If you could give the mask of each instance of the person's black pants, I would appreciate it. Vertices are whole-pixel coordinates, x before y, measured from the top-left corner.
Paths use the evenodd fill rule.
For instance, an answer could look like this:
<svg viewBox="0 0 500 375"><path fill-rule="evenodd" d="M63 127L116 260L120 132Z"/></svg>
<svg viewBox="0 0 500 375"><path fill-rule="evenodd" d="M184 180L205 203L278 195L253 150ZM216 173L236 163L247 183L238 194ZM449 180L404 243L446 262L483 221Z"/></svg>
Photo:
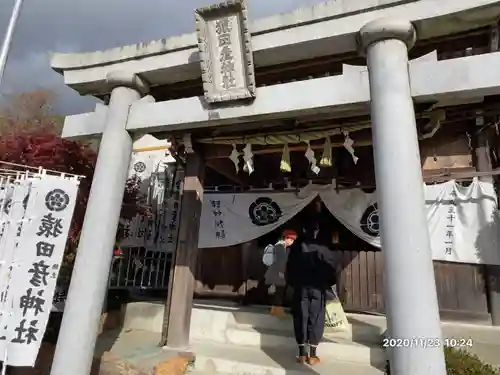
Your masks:
<svg viewBox="0 0 500 375"><path fill-rule="evenodd" d="M295 337L298 345L311 344L309 345L317 346L323 337L325 321L326 294L324 290L310 287L298 287L294 289L293 304L292 309Z"/></svg>

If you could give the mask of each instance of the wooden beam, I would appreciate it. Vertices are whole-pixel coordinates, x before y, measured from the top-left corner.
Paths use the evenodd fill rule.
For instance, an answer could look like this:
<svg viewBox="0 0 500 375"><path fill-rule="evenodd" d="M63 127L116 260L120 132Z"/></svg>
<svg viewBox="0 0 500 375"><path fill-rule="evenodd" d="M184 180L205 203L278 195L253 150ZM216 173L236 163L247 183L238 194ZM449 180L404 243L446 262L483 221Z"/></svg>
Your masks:
<svg viewBox="0 0 500 375"><path fill-rule="evenodd" d="M424 177L424 182L430 182L452 180L469 180L473 178L478 178L490 176L500 175L500 169L498 169L487 171L473 171L453 172L453 169L447 169L442 172L435 174L431 174Z"/></svg>
<svg viewBox="0 0 500 375"><path fill-rule="evenodd" d="M461 176L465 176L465 178L471 178L470 175L477 172L474 167L457 167L459 168L453 167L455 168L450 168L428 169L422 169L423 178L428 180L434 178L447 177L460 175Z"/></svg>
<svg viewBox="0 0 500 375"><path fill-rule="evenodd" d="M229 180L239 185L244 185L244 183L240 177L236 173L234 165L229 159L224 159L218 158L220 159L216 159L206 160L206 166L212 169Z"/></svg>
<svg viewBox="0 0 500 375"><path fill-rule="evenodd" d="M441 175L431 176L424 178L424 182L433 182L453 180L469 180L478 177L478 178L490 176L500 175L500 169L487 172L463 172L443 174Z"/></svg>
<svg viewBox="0 0 500 375"><path fill-rule="evenodd" d="M203 158L198 153L192 153L187 155L185 176L183 185L182 200L180 212L180 223L178 240L173 262L172 287L169 310L167 337L166 344L170 347L186 347L189 343L189 337L195 280L198 246L199 229L203 197L203 183L205 172L205 166Z"/></svg>
<svg viewBox="0 0 500 375"><path fill-rule="evenodd" d="M167 146L163 145L165 146L154 146L141 148L137 148L133 149L133 152L138 152L136 153L145 152L156 151L163 150L167 150L172 146Z"/></svg>
<svg viewBox="0 0 500 375"><path fill-rule="evenodd" d="M476 177L481 178L481 177L490 176L500 175L500 169L496 169L491 171L484 172L470 171L464 171L462 170L466 168L456 168L463 171L458 172L453 172L454 169L445 169L434 171L430 171L434 173L426 173L423 170L423 181L426 183L430 183L443 182L451 180L466 181ZM371 184L369 185L358 185L350 187L339 187L339 190L349 190L358 188L365 189L369 189L376 188L376 186ZM340 180L339 183L343 183Z"/></svg>
<svg viewBox="0 0 500 375"><path fill-rule="evenodd" d="M228 158L232 150L232 146L224 144L212 144L206 143L204 146L206 151L204 155L206 160L211 160L215 159ZM371 134L369 132L369 128L364 130L350 133L350 137L354 142L353 146L355 149L360 147L371 146L372 144ZM255 155L265 155L269 154L282 153L283 149L283 146L275 145L270 145L260 149L253 149L252 152ZM442 121L441 123L442 127L454 125L454 129L465 121L469 120L476 116L472 114L468 117L461 118L456 121ZM344 147L344 139L340 136L335 136L332 140L332 148L340 148ZM289 145L289 151L305 151L308 146L304 143L296 145ZM316 150L322 150L324 146L323 142L318 144L311 144L311 149ZM485 112L485 116L489 116L500 115L500 110ZM440 136L439 134L431 138L420 140L423 142L429 142L438 138L447 136ZM440 143L443 140L439 139ZM238 138L236 135L234 138Z"/></svg>

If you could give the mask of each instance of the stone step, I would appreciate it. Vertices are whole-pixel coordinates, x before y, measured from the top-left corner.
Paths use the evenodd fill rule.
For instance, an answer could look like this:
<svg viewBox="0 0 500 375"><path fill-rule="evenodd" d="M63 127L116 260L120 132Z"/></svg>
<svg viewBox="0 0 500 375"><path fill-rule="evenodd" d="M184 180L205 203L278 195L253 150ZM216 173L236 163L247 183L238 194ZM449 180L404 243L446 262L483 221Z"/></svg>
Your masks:
<svg viewBox="0 0 500 375"><path fill-rule="evenodd" d="M340 361L344 361L366 365L383 365L387 359L384 350L379 346L373 344L354 342L349 339L326 335L318 348L318 355L323 356L327 356ZM225 337L225 344L235 345L249 347L276 349L280 350L285 348L292 352L296 350L296 343L292 332L278 330L264 329L258 329L250 327L243 328L241 327L231 327L226 330Z"/></svg>
<svg viewBox="0 0 500 375"><path fill-rule="evenodd" d="M269 314L269 308L262 306L248 306L224 310L222 309L215 310L208 308L203 308L200 304L197 309L193 309L191 332L193 338L207 338L224 337L227 329L236 327L243 329L248 329L252 328L258 331L265 330L282 331L288 334L293 334L293 323L291 314L288 312L282 317L277 317ZM381 340L381 333L385 330L378 324L372 324L361 321L355 317L353 318L348 317L349 325L349 329L345 332L337 332L330 335L334 338L350 340L357 342L363 342L380 344Z"/></svg>
<svg viewBox="0 0 500 375"><path fill-rule="evenodd" d="M233 375L303 375L307 374L326 375L338 374L361 375L382 375L384 371L373 366L339 361L332 356L322 356L322 363L312 367L296 363L294 349L280 348L263 348L241 347L233 345L199 343L193 345L192 349L196 354L196 360L191 375L201 374L208 375L220 374Z"/></svg>
<svg viewBox="0 0 500 375"><path fill-rule="evenodd" d="M264 306L244 306L211 302L195 303L192 311L190 336L195 339L219 339L215 341L223 343L226 329L231 326L237 326L243 328L252 327L257 330L270 329L280 331L291 332L293 324L291 315L287 314L282 319L269 314L269 308ZM123 329L141 330L155 332L161 332L163 317L163 303L144 303L138 302L127 305L123 325ZM385 318L348 314L348 320L350 324L350 331L333 335L339 338L350 339L356 342L380 343L381 335L385 329Z"/></svg>
<svg viewBox="0 0 500 375"><path fill-rule="evenodd" d="M379 327L354 323L355 324L350 323L346 331L339 331L327 333L328 337L340 339L349 340L356 342L365 343L379 344L382 339L381 331ZM246 330L249 329L253 329L257 331L268 330L277 331L286 334L293 335L293 322L291 317L287 316L282 318L278 318L271 316L258 317L253 314L253 320L258 320L258 321L247 323L237 323L228 327ZM327 328L325 332L329 332Z"/></svg>

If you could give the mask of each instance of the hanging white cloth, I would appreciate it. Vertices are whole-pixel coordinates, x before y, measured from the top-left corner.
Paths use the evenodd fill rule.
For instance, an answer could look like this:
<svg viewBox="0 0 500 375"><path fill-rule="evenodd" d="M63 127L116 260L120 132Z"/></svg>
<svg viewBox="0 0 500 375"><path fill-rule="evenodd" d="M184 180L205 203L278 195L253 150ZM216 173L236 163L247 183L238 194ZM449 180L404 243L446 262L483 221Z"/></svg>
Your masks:
<svg viewBox="0 0 500 375"><path fill-rule="evenodd" d="M325 186L311 186L303 189L297 194L293 192L280 193L272 192L265 194L260 192L235 194L205 194L200 225L199 248L232 246L258 238L284 224L310 203L318 194L334 217L355 235L372 245L380 248L379 225L380 227L376 193L366 193L359 189L336 191L333 185ZM433 259L454 262L484 264L500 264L500 252L498 248L499 224L495 191L491 183L474 181L469 187L462 187L453 181L424 187L430 237Z"/></svg>
<svg viewBox="0 0 500 375"><path fill-rule="evenodd" d="M201 218L199 238L199 247L207 248L231 246L253 240L270 232L287 222L308 205L317 194L314 194L301 198L292 193L276 193L271 191L269 194L261 193L219 194L205 194Z"/></svg>
<svg viewBox="0 0 500 375"><path fill-rule="evenodd" d="M427 214L433 259L454 262L488 264L500 264L500 251L498 247L499 225L496 195L492 184L475 179L469 186L463 187L451 181L440 184L424 186ZM320 191L320 197L334 217L338 220L355 235L376 247L381 247L379 232L379 221L378 208L376 202L376 193L365 193L359 189L341 191L337 193L333 187L326 187Z"/></svg>

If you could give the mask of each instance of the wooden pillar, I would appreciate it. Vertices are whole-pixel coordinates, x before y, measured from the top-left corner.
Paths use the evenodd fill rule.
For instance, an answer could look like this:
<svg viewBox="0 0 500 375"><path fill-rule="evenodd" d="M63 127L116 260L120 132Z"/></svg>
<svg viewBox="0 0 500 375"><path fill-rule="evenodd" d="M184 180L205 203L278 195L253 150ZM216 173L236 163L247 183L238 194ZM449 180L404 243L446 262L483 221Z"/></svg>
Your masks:
<svg viewBox="0 0 500 375"><path fill-rule="evenodd" d="M251 252L255 249L255 245L256 241L252 240L241 245L241 275L242 285L240 288L239 293L242 297L243 301L246 297L246 294L248 290L248 286L247 284L249 277L249 269L250 265L249 264Z"/></svg>
<svg viewBox="0 0 500 375"><path fill-rule="evenodd" d="M173 259L173 272L170 277L172 286L170 295L167 301L166 311L167 325L164 335L166 339L165 344L170 347L179 348L187 346L189 342L190 325L194 291L198 246L199 229L203 198L203 183L205 171L205 162L199 153L188 153L186 159L186 167L183 185L182 200L180 212L180 222L176 253Z"/></svg>
<svg viewBox="0 0 500 375"><path fill-rule="evenodd" d="M488 298L488 303L492 321L492 325L496 326L500 326L500 266L496 265L485 265L485 281ZM475 139L474 158L476 167L479 172L484 172L491 171L492 167L490 155L490 152L486 130L476 135ZM492 176L485 176L478 178L482 181L492 182Z"/></svg>
<svg viewBox="0 0 500 375"><path fill-rule="evenodd" d="M490 151L488 135L488 129L484 127L484 120L480 115L476 120L476 129L473 141L474 145L474 153L473 158L476 169L480 172L487 172L492 171L492 164L490 155ZM487 292L489 310L491 315L492 325L496 326L500 326L500 266L496 265L485 265L485 281ZM500 34L498 24L491 27L490 42L490 50L494 52L499 50L499 38ZM493 182L493 176L479 177L479 180ZM481 126L484 128L480 130Z"/></svg>

